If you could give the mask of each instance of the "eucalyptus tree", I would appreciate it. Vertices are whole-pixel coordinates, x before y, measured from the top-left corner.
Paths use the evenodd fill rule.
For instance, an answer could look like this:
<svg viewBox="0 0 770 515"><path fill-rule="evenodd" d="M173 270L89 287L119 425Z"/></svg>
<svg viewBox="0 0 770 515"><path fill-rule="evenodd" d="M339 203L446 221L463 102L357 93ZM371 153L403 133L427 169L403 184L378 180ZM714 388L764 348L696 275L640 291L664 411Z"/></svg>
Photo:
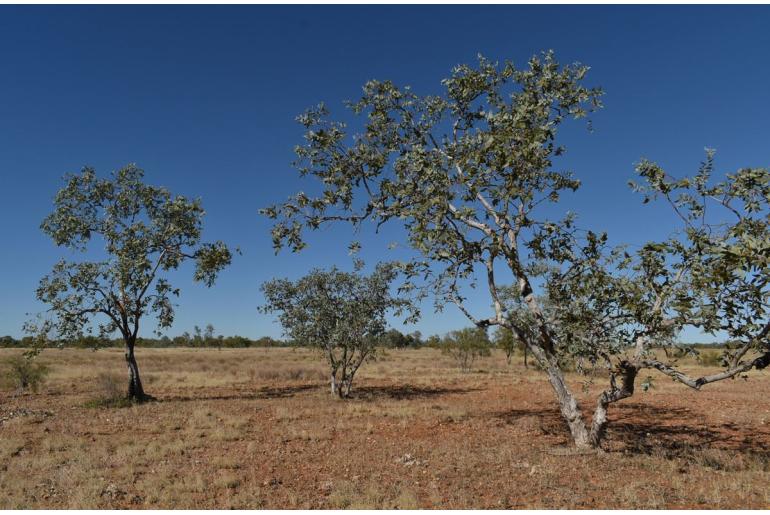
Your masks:
<svg viewBox="0 0 770 515"><path fill-rule="evenodd" d="M674 178L653 162L644 159L636 168L643 181L641 186L631 185L644 194L645 203L655 199L665 201L681 221L681 229L665 242L648 244L642 251L634 280L627 283L623 300L636 323L637 330L632 333L634 353L625 366L624 384L632 380L635 373L642 369L654 369L697 391L708 384L736 377L754 369L762 370L770 364L770 222L770 171L763 168L742 168L714 182L714 151L709 149L696 175ZM729 343L722 354L722 370L697 377L688 374L664 354L653 352L667 344L678 329L689 325L727 339ZM633 385L615 390L633 394Z"/></svg>
<svg viewBox="0 0 770 515"><path fill-rule="evenodd" d="M400 223L415 256L401 265L406 275L403 291L433 292L438 307L452 302L477 326L506 328L526 347L548 378L574 442L579 447L598 446L604 436L609 405L631 395L641 369L658 370L694 388L766 365L767 319L767 172L754 169L741 171L715 186L708 186L710 160L694 179L672 180L653 164L643 160L638 169L647 184L639 188L648 196L666 197L685 222L685 231L662 242L650 242L634 253L607 246L607 234L577 228L575 214L553 217L545 207L581 184L571 173L555 168L554 159L566 150L556 142L558 128L570 118L582 118L600 106L601 90L583 85L588 68L579 64L561 66L551 52L533 57L523 69L479 59L478 67L459 65L445 81L442 95L422 96L388 81L367 81L360 99L347 104L361 126L357 131L331 119L325 105L309 110L298 118L305 128L305 143L296 149L299 174L316 178L323 190L317 195L298 194L262 212L273 220L273 246L298 251L305 247L304 233L332 223L348 222L355 227ZM678 333L686 324L724 333L743 343L725 359L728 369L713 375L692 379L658 354L675 343ZM587 421L564 373L573 366L586 373L608 377L609 386L599 394L592 419ZM484 316L471 311L463 294L465 285L485 284L492 310ZM714 202L736 219L727 226L705 222L705 202ZM512 286L499 283L502 269L513 278Z"/></svg>
<svg viewBox="0 0 770 515"><path fill-rule="evenodd" d="M523 354L523 360L525 368L528 368L528 358L526 348L523 342L518 339L510 329L501 326L495 333L493 342L496 348L501 350L505 353L507 365L510 365L513 357L517 350L521 350Z"/></svg>
<svg viewBox="0 0 770 515"><path fill-rule="evenodd" d="M636 382L643 371L659 372L695 390L770 365L770 177L767 169L743 168L719 181L713 181L713 154L711 150L695 176L676 179L651 161L643 160L636 169L643 182L633 187L644 194L644 203L654 199L664 200L681 220L681 228L664 241L647 243L632 255L623 247L607 249L605 236L590 236L587 243L563 268L552 268L544 275L544 313L559 356L572 360L579 372L593 376L603 369L610 385L598 395L590 426L583 426L588 445L599 446L607 428L607 410L611 404L634 395ZM698 352L677 340L678 333L687 325L727 339L721 369L694 378L681 367L681 357ZM531 336L539 328L536 320L518 307L515 289L504 290L509 316L525 335ZM651 375L640 384L645 391L652 383ZM576 405L579 420L584 419Z"/></svg>
<svg viewBox="0 0 770 515"><path fill-rule="evenodd" d="M588 67L578 64L561 66L550 52L534 57L520 70L509 61L501 66L480 56L478 66L457 65L449 78L443 80L443 95L419 96L407 86L400 87L389 81L371 80L364 85L362 98L347 105L364 122L360 131L349 136L346 124L331 120L325 105L308 111L297 119L306 129L304 144L296 148L299 173L317 178L324 191L313 198L301 192L281 204L265 208L262 213L275 220L272 232L274 246L298 251L304 247L303 231L340 221L359 226L368 221L378 227L390 221L400 222L416 257L403 264L406 290L433 291L438 307L452 301L479 328L498 325L512 329L546 371L576 441L588 441L575 421L577 402L567 386L556 355L552 334L535 294L528 256L550 253L556 261L567 259L567 250L559 251L575 228L572 215L553 221L537 211L544 203L557 202L563 192L576 190L580 183L570 172L553 169L552 160L566 150L554 141L561 124L571 118L582 118L600 105L601 90L583 85ZM502 263L514 277L519 294L539 326L533 334L526 334L508 318L498 291L497 269ZM466 307L461 285L475 280L475 267L480 265L495 313L489 317L476 316Z"/></svg>
<svg viewBox="0 0 770 515"><path fill-rule="evenodd" d="M37 298L48 305L51 316L46 322L46 331L51 330L61 339L74 338L96 331L102 338L118 332L125 343L125 358L129 374L128 397L140 401L148 397L144 392L134 351L142 319L152 315L156 318L158 329L171 326L175 316L172 299L181 293L162 275L189 260L196 262L193 278L211 287L218 273L231 262L231 253L223 242L200 243L204 211L200 201L172 195L164 188L143 184L144 172L132 164L113 172L109 178L98 178L93 168L84 168L80 173L66 176L66 186L57 193L54 202L55 209L42 223L41 228L56 244L85 253L90 248L104 257L96 260L59 261L41 281L37 290Z"/></svg>
<svg viewBox="0 0 770 515"><path fill-rule="evenodd" d="M491 355L491 344L485 328L473 327L449 332L441 341L442 351L450 356L456 361L462 372L469 372L474 362L479 358Z"/></svg>
<svg viewBox="0 0 770 515"><path fill-rule="evenodd" d="M377 345L386 330L386 315L390 312L400 316L405 310L412 311L411 303L406 299L393 296L390 291L392 281L397 277L397 268L391 264L379 264L371 275L344 272L334 268L327 270L315 269L299 280L275 279L264 283L261 288L266 302L259 310L266 313L276 313L287 337L298 344L312 347L321 351L329 366L331 394L342 398L349 397L354 376L363 363L375 357Z"/></svg>

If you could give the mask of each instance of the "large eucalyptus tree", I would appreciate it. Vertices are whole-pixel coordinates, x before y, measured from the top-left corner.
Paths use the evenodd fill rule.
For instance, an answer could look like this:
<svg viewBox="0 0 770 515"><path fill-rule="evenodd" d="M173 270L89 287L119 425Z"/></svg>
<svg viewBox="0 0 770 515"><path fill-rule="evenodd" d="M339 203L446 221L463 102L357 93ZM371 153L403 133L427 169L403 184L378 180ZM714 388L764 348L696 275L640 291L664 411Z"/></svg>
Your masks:
<svg viewBox="0 0 770 515"><path fill-rule="evenodd" d="M125 357L129 373L128 398L141 401L148 397L144 392L134 351L142 318L154 314L159 328L169 327L175 318L171 297L180 294L162 274L178 268L186 259L195 261L194 279L211 286L219 272L230 263L231 253L223 242L200 243L204 212L200 201L172 195L164 188L143 184L143 170L129 164L105 179L98 178L93 168L84 168L81 173L67 176L66 186L57 193L54 201L55 209L42 223L41 228L58 245L86 253L90 245L96 260L59 261L41 281L37 291L38 299L50 306L46 329L52 329L58 339L73 338L96 330L102 337L118 332L125 342Z"/></svg>
<svg viewBox="0 0 770 515"><path fill-rule="evenodd" d="M346 124L331 120L323 104L297 118L306 128L305 143L296 149L300 174L317 178L324 191L315 197L302 192L262 212L276 221L271 234L277 251L286 246L296 252L304 247L303 231L345 221L357 227L369 222L377 227L390 221L402 224L415 257L403 264L407 290L433 293L439 306L451 301L478 327L499 326L510 330L524 344L546 374L577 447L598 446L605 432L608 405L632 394L640 369L655 368L693 387L765 365L766 353L752 361L741 361L749 349L766 350L766 291L767 263L767 215L746 217L757 203L766 202L766 171L743 172L711 190L699 183L707 179L708 171L694 181L672 182L655 166L644 161L638 169L649 182L647 191L669 197L674 189L701 188L697 193L670 200L688 222L687 231L664 242L651 243L632 255L621 249L607 249L607 235L578 229L572 214L552 219L543 208L581 185L569 172L555 169L553 159L566 150L556 143L557 130L568 118L581 118L600 106L601 91L583 85L588 68L579 64L561 66L550 52L532 58L524 69L480 59L477 67L459 65L443 83L446 92L439 96L420 96L389 81L368 81L359 100L347 106L364 121L359 131L348 131ZM658 358L655 350L674 344L678 330L689 323L713 332L719 328L744 341L724 372L694 380ZM586 423L576 397L565 379L565 367L574 363L587 372L605 366L610 386L599 395L592 422ZM739 219L730 226L703 225L697 232L690 227L702 212L692 198L713 199ZM490 316L471 313L462 294L464 284L475 284L478 275L486 285L492 307ZM737 278L731 275L740 258L741 266L752 268L755 259L765 267ZM501 285L497 275L502 266L513 279L513 287ZM740 307L733 306L733 291L741 291Z"/></svg>

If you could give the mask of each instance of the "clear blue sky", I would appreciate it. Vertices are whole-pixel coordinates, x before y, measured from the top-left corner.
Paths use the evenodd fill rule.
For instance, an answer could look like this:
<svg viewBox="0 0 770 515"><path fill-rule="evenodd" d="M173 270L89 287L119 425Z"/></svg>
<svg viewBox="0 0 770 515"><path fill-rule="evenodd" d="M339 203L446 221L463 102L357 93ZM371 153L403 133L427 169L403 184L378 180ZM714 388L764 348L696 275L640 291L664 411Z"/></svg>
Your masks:
<svg viewBox="0 0 770 515"><path fill-rule="evenodd" d="M302 132L293 117L322 100L339 113L342 100L356 97L366 79L381 78L411 85L418 92L435 93L453 65L474 60L477 53L521 63L538 50L554 49L562 61L579 60L591 66L588 82L606 89L605 109L594 117L594 134L575 126L563 134L569 151L561 163L573 169L585 186L563 206L578 211L583 225L608 231L614 242L637 243L666 236L674 222L667 211L642 205L626 184L633 176L633 165L642 155L658 161L673 173L694 172L707 146L716 148L719 170L769 165L770 7L499 6L495 7L388 6L344 7L193 6L189 7L115 6L100 7L4 6L0 8L0 219L0 334L18 335L26 313L43 309L33 298L37 282L64 253L38 230L64 174L90 164L103 174L132 161L146 169L148 181L190 196L202 196L207 212L206 236L240 246L244 250L211 291L191 282L189 268L174 276L182 291L172 335L211 322L219 332L254 337L281 334L269 317L257 314L259 283L275 276L299 277L312 266L349 265L347 231L330 230L311 238L311 247L299 255L273 255L267 223L256 210L305 187L289 164ZM417 328L427 334L468 325L453 307L437 317L428 312ZM481 293L470 304L484 310L489 300ZM382 256L377 246L362 255L371 259Z"/></svg>

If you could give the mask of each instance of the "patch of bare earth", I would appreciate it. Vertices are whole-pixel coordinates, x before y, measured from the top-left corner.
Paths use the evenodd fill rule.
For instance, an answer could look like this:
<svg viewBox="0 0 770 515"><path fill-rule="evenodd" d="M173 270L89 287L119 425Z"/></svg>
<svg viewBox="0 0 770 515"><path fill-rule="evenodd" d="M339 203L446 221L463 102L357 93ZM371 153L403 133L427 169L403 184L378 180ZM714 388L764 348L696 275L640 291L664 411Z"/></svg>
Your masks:
<svg viewBox="0 0 770 515"><path fill-rule="evenodd" d="M138 357L148 391L158 398L157 402L123 408L85 407L99 395L104 373L124 375L120 351L46 351L42 356L54 372L39 394L18 395L0 391L0 508L696 508L767 508L770 504L770 384L767 373L753 374L752 379L723 382L698 393L659 378L654 389L613 406L605 452L597 454L558 452L570 445L568 432L555 407L550 388L540 372L525 369L519 360L508 367L502 354L476 363L473 373L461 374L447 358L432 350L386 351L379 361L364 366L355 385L355 399L336 401L329 394L320 357L309 351L285 349L205 350L181 349L138 349ZM590 413L598 388L592 385L583 395L583 408ZM580 392L581 377L573 376L572 385Z"/></svg>

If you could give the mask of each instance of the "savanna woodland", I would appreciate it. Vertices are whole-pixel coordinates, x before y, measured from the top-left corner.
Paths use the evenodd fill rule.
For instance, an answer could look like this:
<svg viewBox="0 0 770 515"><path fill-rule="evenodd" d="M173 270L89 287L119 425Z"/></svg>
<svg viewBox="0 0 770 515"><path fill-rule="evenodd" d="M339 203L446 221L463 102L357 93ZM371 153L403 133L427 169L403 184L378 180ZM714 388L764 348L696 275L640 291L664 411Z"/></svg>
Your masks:
<svg viewBox="0 0 770 515"><path fill-rule="evenodd" d="M486 59L454 67L433 95L389 80L368 80L359 97L339 106L317 105L296 117L304 133L293 162L305 190L259 210L270 223L275 254L313 255L319 245L310 234L332 228L351 235L352 268L316 266L254 285L254 297L234 299L276 319L284 339L216 336L213 324L172 340L163 333L174 325L176 300L183 292L171 282L190 271L194 280L211 288L232 262L249 260L223 241L203 242L204 203L151 184L133 163L101 176L90 166L67 176L40 228L61 250L62 259L40 280L35 295L46 310L28 320L25 339L3 338L0 402L0 508L86 508L109 507L259 508L768 507L770 471L767 367L770 363L770 171L751 167L722 172L716 151L708 148L687 173L665 169L654 162L656 149L637 157L631 187L647 210L669 210L678 222L667 237L640 245L610 244L623 238L581 223L580 214L560 208L565 196L580 196L581 178L560 166L563 128L588 129L605 96L586 65L561 63L550 50L521 63ZM363 263L359 233L378 235L386 227L403 235L407 247L377 263ZM427 337L397 329L452 309L467 327ZM680 338L687 327L720 340L712 345L695 345ZM485 309L469 301L469 292L483 292Z"/></svg>

